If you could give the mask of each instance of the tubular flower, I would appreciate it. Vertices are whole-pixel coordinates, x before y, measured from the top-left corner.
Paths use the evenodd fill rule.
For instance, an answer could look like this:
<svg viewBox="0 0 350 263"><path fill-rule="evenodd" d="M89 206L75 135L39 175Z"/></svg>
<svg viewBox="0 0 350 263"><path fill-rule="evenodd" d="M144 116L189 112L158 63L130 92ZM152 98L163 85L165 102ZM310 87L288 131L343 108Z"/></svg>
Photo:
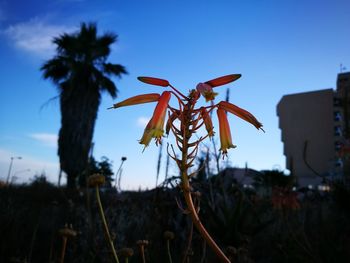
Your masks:
<svg viewBox="0 0 350 263"><path fill-rule="evenodd" d="M206 101L206 102L214 100L216 98L214 97L218 95L219 94L214 92L212 86L208 85L210 84L203 83L199 83L196 87L197 91L198 91L205 97Z"/></svg>
<svg viewBox="0 0 350 263"><path fill-rule="evenodd" d="M230 148L235 148L236 146L232 144L232 140L231 135L229 124L227 118L226 112L223 109L219 108L218 107L217 114L219 122L219 127L220 137L221 147L220 149L222 152L224 158L226 154L227 156L227 150Z"/></svg>
<svg viewBox="0 0 350 263"><path fill-rule="evenodd" d="M164 91L160 97L158 101L158 103L155 109L152 117L145 129L142 137L140 140L140 144L144 144L146 148L148 146L152 138L156 138L156 144L161 143L161 139L164 133L164 128L163 130L165 120L166 112L171 95L172 94L168 91Z"/></svg>
<svg viewBox="0 0 350 263"><path fill-rule="evenodd" d="M160 86L165 87L169 86L169 82L167 80L151 77L147 77L142 76L138 77L138 80L145 83L152 85Z"/></svg>
<svg viewBox="0 0 350 263"><path fill-rule="evenodd" d="M210 117L207 111L203 106L200 110L200 113L204 123L209 136L209 137L213 137L214 135L214 129L211 118Z"/></svg>
<svg viewBox="0 0 350 263"><path fill-rule="evenodd" d="M218 105L220 106L218 107L233 114L250 123L256 127L258 129L264 130L262 128L262 124L249 112L237 106L232 104L225 101L221 101Z"/></svg>
<svg viewBox="0 0 350 263"><path fill-rule="evenodd" d="M240 78L241 76L241 74L231 74L229 75L228 75L216 78L209 81L206 81L205 84L207 84L211 86L211 87L215 87L227 84L236 80Z"/></svg>
<svg viewBox="0 0 350 263"><path fill-rule="evenodd" d="M125 100L121 102L114 104L113 107L112 107L108 109L114 108L118 108L120 107L133 105L145 103L158 101L158 100L160 96L158 93L153 93L149 94L145 94L132 97Z"/></svg>

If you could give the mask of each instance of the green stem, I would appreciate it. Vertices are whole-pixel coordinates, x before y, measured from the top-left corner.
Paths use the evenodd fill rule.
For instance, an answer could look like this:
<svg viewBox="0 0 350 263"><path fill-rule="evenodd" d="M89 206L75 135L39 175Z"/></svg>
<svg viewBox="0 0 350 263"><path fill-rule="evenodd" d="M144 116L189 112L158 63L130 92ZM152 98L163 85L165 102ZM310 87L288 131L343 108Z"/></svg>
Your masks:
<svg viewBox="0 0 350 263"><path fill-rule="evenodd" d="M172 263L172 259L170 251L170 241L171 240L167 239L167 250L169 261L171 263Z"/></svg>
<svg viewBox="0 0 350 263"><path fill-rule="evenodd" d="M114 246L112 239L109 232L109 228L108 228L104 213L102 205L100 198L99 190L99 186L96 186L96 196L99 209L100 216L102 220L104 228L106 240L109 245L114 258L115 262L119 263L118 257L116 252Z"/></svg>

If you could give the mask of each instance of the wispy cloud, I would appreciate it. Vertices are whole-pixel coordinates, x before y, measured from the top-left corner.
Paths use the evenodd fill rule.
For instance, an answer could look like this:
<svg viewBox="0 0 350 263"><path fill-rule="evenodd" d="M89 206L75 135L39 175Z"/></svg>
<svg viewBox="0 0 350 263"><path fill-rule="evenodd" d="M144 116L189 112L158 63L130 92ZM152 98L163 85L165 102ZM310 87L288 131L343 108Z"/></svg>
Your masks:
<svg viewBox="0 0 350 263"><path fill-rule="evenodd" d="M43 57L47 57L53 54L55 48L52 42L53 37L59 36L61 34L65 32L69 33L75 30L76 28L60 25L55 25L47 23L44 19L34 18L29 21L15 24L8 26L3 32L7 38L14 42L15 47L38 56Z"/></svg>
<svg viewBox="0 0 350 263"><path fill-rule="evenodd" d="M145 127L148 123L150 119L146 117L139 117L137 120L137 126L144 128L145 128Z"/></svg>
<svg viewBox="0 0 350 263"><path fill-rule="evenodd" d="M28 136L38 141L47 146L52 147L57 147L57 143L58 137L56 134L44 133L33 133L35 134L31 134Z"/></svg>

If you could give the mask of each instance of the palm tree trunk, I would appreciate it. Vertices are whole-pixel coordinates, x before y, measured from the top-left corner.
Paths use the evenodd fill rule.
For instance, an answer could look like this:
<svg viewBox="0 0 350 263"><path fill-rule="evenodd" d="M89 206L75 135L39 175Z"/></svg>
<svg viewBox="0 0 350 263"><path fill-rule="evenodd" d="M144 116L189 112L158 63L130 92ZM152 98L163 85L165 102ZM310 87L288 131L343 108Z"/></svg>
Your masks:
<svg viewBox="0 0 350 263"><path fill-rule="evenodd" d="M61 169L67 174L67 188L76 188L76 179L86 170L88 163L89 153L93 136L94 127L97 116L98 107L100 102L100 95L97 89L91 87L87 88L78 88L63 90L60 97L61 105L61 128L59 133L58 148L58 153L60 160Z"/></svg>

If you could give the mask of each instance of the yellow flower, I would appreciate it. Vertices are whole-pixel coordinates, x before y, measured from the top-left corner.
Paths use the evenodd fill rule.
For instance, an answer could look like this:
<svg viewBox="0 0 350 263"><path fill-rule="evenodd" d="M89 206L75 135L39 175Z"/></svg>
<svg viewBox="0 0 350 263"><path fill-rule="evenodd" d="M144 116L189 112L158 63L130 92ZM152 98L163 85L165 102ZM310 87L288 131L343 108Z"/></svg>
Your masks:
<svg viewBox="0 0 350 263"><path fill-rule="evenodd" d="M220 137L221 146L220 150L222 151L223 157L226 155L227 155L227 150L230 148L235 148L236 146L232 144L232 140L231 135L229 124L227 118L226 112L223 109L219 108L218 107L217 114L219 123L219 127Z"/></svg>
<svg viewBox="0 0 350 263"><path fill-rule="evenodd" d="M212 86L209 85L205 83L199 83L196 87L197 91L199 92L205 97L206 101L206 102L214 100L216 98L214 97L218 95L219 94L214 92Z"/></svg>
<svg viewBox="0 0 350 263"><path fill-rule="evenodd" d="M146 148L148 146L152 138L156 138L156 144L161 143L161 139L164 133L164 128L163 130L165 120L166 112L171 95L171 92L167 91L164 91L160 97L158 101L158 103L155 109L152 117L145 129L142 137L140 140L140 144L144 144Z"/></svg>

